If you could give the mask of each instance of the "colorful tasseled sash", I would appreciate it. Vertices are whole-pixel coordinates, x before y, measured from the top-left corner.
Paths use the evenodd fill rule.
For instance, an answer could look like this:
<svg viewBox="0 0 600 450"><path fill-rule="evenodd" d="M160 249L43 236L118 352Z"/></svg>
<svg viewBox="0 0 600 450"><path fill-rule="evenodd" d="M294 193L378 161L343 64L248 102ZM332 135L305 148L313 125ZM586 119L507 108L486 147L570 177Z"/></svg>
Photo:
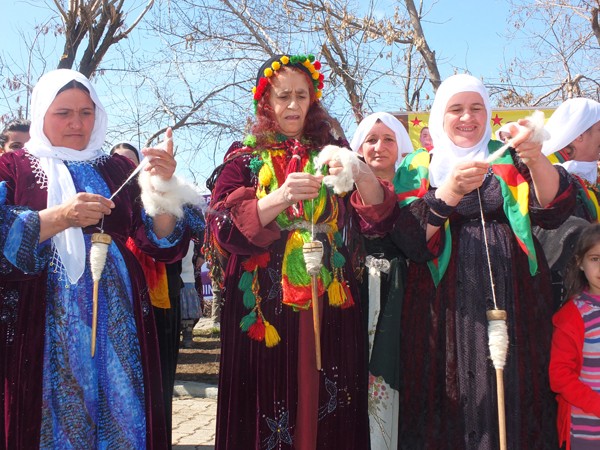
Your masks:
<svg viewBox="0 0 600 450"><path fill-rule="evenodd" d="M325 185L321 185L318 197L314 200L304 201L291 206L277 216L276 220L281 229L289 229L282 264L282 303L298 310L310 309L312 300L311 285L311 278L306 269L303 252L303 245L311 240L311 223L326 234L330 253L330 261L324 261L318 276L318 291L321 296L327 291L330 305L345 308L354 304L349 288L343 276L344 257L338 250L343 244L341 235L337 229L338 211L337 197L329 192ZM309 149L298 140L288 140L274 145L270 149L254 150L254 157L250 162L250 169L258 176L257 198L262 198L278 188L291 172L315 173L314 158L318 155L318 150ZM238 285L243 294L244 306L251 311L242 318L240 326L251 338L260 341L264 340L268 348L276 345L280 339L276 329L265 319L260 305L261 301L258 282L258 270L267 266L271 255L267 252L261 255L252 256L243 263L244 272Z"/></svg>
<svg viewBox="0 0 600 450"><path fill-rule="evenodd" d="M571 174L578 184L577 196L584 206L589 214L592 221L597 222L600 217L600 206L598 200L599 190L597 185L595 186L591 184L584 179L576 175Z"/></svg>
<svg viewBox="0 0 600 450"><path fill-rule="evenodd" d="M533 242L529 212L529 184L516 168L510 153L507 152L492 164L492 170L500 184L503 197L503 208L520 247L528 257L530 273L534 276L538 267L536 254ZM422 197L429 189L429 183L428 179L429 171L430 154L422 149L411 153L403 161L394 178L394 185L400 207L406 206L415 200ZM427 263L435 285L439 284L447 268L450 259L451 247L451 235L449 227L449 220L445 221L444 228L445 238L442 253L435 259ZM503 144L496 141L490 141L488 147L490 155Z"/></svg>
<svg viewBox="0 0 600 450"><path fill-rule="evenodd" d="M128 238L126 242L126 247L135 255L143 270L148 287L151 303L154 307L167 309L171 308L168 289L168 284L165 264L161 262L156 261L151 257L144 253L137 247L132 239Z"/></svg>

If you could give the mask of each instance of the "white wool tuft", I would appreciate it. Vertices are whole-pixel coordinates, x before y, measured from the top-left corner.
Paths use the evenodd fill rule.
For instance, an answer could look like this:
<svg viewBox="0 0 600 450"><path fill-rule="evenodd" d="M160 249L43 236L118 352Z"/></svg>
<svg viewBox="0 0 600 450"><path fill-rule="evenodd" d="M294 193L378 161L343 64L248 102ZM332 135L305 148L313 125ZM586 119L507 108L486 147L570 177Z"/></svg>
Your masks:
<svg viewBox="0 0 600 450"><path fill-rule="evenodd" d="M342 171L337 175L328 175L324 177L323 181L327 186L331 187L336 194L342 194L351 191L354 186L354 174L359 168L359 160L357 154L348 149L333 145L326 145L319 153L315 161L318 174L322 166L329 161L339 161L343 167Z"/></svg>
<svg viewBox="0 0 600 450"><path fill-rule="evenodd" d="M139 184L141 188L141 196L142 202L147 213L152 217L161 214L167 213L179 218L183 218L183 206L187 204L194 205L201 205L203 200L202 195L196 186L174 175L170 180L165 180L158 176L153 176L147 171L142 171L139 176Z"/></svg>

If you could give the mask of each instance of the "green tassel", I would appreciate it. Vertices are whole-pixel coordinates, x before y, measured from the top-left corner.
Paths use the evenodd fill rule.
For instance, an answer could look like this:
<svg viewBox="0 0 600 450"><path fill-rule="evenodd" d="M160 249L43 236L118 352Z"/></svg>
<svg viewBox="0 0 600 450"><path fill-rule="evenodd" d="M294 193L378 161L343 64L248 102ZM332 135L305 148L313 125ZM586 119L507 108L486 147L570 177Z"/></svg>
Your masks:
<svg viewBox="0 0 600 450"><path fill-rule="evenodd" d="M334 235L334 241L336 246L338 247L342 247L343 245L343 238L341 233L339 232L335 232Z"/></svg>
<svg viewBox="0 0 600 450"><path fill-rule="evenodd" d="M249 272L244 272L240 278L238 285L238 288L242 291L246 291L250 289L251 289L253 278L253 273Z"/></svg>
<svg viewBox="0 0 600 450"><path fill-rule="evenodd" d="M339 268L343 267L346 261L345 257L339 252L335 251L333 253L333 267L335 268Z"/></svg>
<svg viewBox="0 0 600 450"><path fill-rule="evenodd" d="M243 143L244 146L253 147L255 147L257 142L256 136L249 134L244 138Z"/></svg>
<svg viewBox="0 0 600 450"><path fill-rule="evenodd" d="M251 312L242 318L240 323L240 327L243 332L247 332L251 325L252 325L256 322L257 316L255 311L251 311Z"/></svg>
<svg viewBox="0 0 600 450"><path fill-rule="evenodd" d="M248 309L253 309L256 304L256 297L252 290L245 290L243 294L243 302L244 306Z"/></svg>
<svg viewBox="0 0 600 450"><path fill-rule="evenodd" d="M258 157L255 157L250 160L249 165L250 170L255 174L259 174L260 170L264 164L264 161Z"/></svg>

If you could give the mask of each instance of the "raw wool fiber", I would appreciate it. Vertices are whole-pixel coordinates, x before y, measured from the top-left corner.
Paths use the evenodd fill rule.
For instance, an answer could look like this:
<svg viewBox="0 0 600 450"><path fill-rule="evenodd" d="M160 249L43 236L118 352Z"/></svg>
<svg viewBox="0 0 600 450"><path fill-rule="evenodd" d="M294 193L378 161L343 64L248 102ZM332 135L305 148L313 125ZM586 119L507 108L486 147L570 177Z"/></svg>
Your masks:
<svg viewBox="0 0 600 450"><path fill-rule="evenodd" d="M139 176L139 184L142 190L141 197L144 207L149 215L153 217L159 214L168 213L178 218L183 218L183 205L188 204L200 206L203 201L203 197L196 186L174 175L171 179L165 180L158 176L153 176L147 171L142 171Z"/></svg>
<svg viewBox="0 0 600 450"><path fill-rule="evenodd" d="M317 169L317 173L320 173L322 166L329 161L337 161L341 163L343 167L341 172L337 175L328 175L323 178L323 183L333 189L334 193L339 195L351 191L354 185L354 174L360 169L358 155L350 150L333 145L327 145L320 151L315 163Z"/></svg>

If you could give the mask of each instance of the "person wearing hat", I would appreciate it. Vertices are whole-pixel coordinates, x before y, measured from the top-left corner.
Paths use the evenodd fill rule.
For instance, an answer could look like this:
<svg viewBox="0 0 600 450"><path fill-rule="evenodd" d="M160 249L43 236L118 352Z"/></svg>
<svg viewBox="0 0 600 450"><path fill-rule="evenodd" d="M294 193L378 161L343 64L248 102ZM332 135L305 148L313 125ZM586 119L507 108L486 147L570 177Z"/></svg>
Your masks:
<svg viewBox="0 0 600 450"><path fill-rule="evenodd" d="M367 405L367 361L358 289L344 235L350 223L350 208L354 212L359 230L371 234L382 233L390 227L395 211L395 197L390 184L378 180L364 162L357 160L357 171L352 173L356 190L344 196L334 193L322 183L326 170L332 176L339 172L341 164L332 158L318 174L314 165L320 152L327 144L347 144L332 137L332 120L320 102L323 80L320 63L311 55L277 55L267 60L259 70L253 93L256 116L251 135L231 146L222 164L207 183L212 190L211 207L207 213L207 237L205 255L210 265L219 265L223 297L221 316L221 359L215 449L288 449L305 450L343 448L348 450L369 448ZM308 274L302 246L312 240L323 242L323 255L317 273ZM318 308L313 312L313 285L318 299Z"/></svg>

